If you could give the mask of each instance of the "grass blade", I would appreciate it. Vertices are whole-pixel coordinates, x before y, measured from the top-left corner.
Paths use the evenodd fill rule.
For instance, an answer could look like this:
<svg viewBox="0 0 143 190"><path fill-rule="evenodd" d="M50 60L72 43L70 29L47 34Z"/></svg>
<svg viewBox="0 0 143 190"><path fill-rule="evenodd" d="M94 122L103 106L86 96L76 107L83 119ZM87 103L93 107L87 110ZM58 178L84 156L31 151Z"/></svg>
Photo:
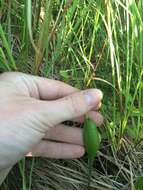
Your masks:
<svg viewBox="0 0 143 190"><path fill-rule="evenodd" d="M7 40L4 32L2 28L2 26L0 23L0 37L3 43L3 45L6 50L7 54L10 64L11 69L16 70L17 70L17 68L13 57L11 51Z"/></svg>

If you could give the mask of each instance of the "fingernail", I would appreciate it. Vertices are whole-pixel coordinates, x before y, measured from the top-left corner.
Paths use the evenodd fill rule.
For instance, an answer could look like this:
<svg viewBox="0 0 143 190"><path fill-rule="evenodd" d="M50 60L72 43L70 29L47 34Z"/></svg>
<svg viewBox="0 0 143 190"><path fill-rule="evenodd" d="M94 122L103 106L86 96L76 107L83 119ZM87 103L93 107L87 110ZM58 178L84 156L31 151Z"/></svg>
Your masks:
<svg viewBox="0 0 143 190"><path fill-rule="evenodd" d="M89 106L93 106L98 105L101 100L102 100L103 96L103 94L100 90L96 89L92 89L90 90L86 90L84 94L85 95L85 99L88 105Z"/></svg>

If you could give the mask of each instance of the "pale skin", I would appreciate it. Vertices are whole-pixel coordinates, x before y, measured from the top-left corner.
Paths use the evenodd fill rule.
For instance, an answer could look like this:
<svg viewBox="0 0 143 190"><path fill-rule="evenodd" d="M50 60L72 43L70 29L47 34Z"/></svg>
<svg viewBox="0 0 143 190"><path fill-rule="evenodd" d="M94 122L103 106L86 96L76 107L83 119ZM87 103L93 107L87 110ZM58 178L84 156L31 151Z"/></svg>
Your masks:
<svg viewBox="0 0 143 190"><path fill-rule="evenodd" d="M73 87L62 82L43 78L16 72L9 72L0 75L0 171L5 171L13 166L18 161L25 156L36 156L60 159L74 158L78 158L84 155L85 152L82 139L82 130L79 128L66 126L61 123L67 120L74 120L83 123L85 114L88 114L98 125L102 125L103 117L98 111L101 104L102 96L102 92L97 89L90 89L81 91Z"/></svg>

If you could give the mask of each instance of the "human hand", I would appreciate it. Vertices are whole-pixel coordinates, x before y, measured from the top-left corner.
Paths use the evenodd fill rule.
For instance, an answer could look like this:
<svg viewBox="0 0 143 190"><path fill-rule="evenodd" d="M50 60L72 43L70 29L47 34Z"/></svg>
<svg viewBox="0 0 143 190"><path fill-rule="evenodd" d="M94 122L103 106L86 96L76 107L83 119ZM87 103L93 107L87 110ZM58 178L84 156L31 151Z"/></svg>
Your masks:
<svg viewBox="0 0 143 190"><path fill-rule="evenodd" d="M82 140L82 131L78 128L65 126L61 124L64 121L73 119L82 122L84 119L84 114L88 113L91 118L99 125L102 123L102 117L96 110L99 108L102 97L101 91L94 89L80 91L62 82L52 80L20 73L13 72L5 73L0 75L0 124L0 170L6 168L10 167L23 157L27 155L44 156L54 158L74 158L82 156L84 154L84 150Z"/></svg>

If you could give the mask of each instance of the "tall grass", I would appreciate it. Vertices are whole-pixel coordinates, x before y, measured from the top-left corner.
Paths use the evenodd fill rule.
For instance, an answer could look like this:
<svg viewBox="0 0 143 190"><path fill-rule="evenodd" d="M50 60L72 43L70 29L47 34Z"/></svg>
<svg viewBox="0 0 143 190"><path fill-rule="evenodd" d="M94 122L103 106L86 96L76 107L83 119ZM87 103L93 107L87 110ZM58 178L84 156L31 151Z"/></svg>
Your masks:
<svg viewBox="0 0 143 190"><path fill-rule="evenodd" d="M143 175L143 171L140 165L142 162L141 143L143 138L143 11L143 4L142 0L118 0L114 1L108 0L104 1L82 0L44 0L34 0L6 2L2 0L0 2L0 17L1 21L0 26L0 70L5 71L16 70L64 81L76 87L83 89L91 87L97 87L103 90L104 98L101 111L105 117L104 127L102 128L103 144L97 160L98 167L94 169L94 173L92 183L93 189L133 189L135 178L139 175ZM60 186L61 189L69 184L71 185L70 189L86 189L86 167L86 157L79 161L70 161L71 165L74 169L64 162L56 161L40 161L34 168L34 176L33 181L37 182L31 186L31 181L32 175L30 175L30 188L36 189L36 183L39 189L49 188L53 185L56 190ZM48 162L50 169L43 169ZM24 180L24 174L22 168L21 172ZM60 180L54 183L56 177ZM112 169L108 164L114 165ZM59 173L53 168L58 168Z"/></svg>

